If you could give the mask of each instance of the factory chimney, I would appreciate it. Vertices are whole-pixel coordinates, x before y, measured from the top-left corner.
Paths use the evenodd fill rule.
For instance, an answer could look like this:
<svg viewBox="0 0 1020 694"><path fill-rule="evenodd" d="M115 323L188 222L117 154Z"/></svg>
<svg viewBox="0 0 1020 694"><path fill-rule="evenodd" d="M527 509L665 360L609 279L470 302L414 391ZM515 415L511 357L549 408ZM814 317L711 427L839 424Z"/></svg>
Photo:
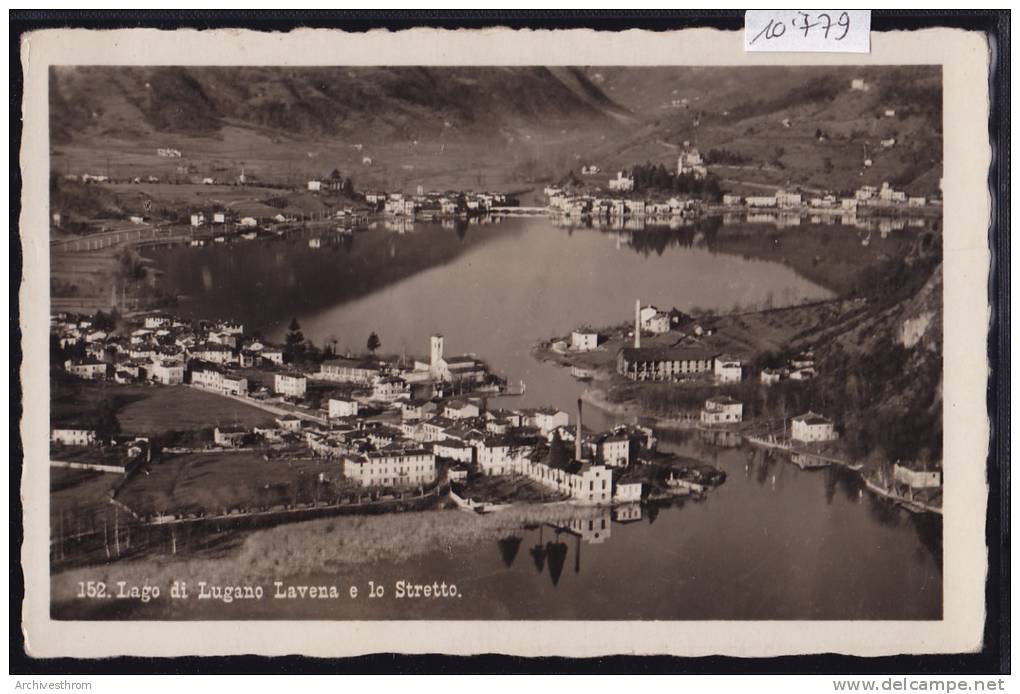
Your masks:
<svg viewBox="0 0 1020 694"><path fill-rule="evenodd" d="M634 335L634 349L640 348L640 340L641 310L640 299L636 299Z"/></svg>
<svg viewBox="0 0 1020 694"><path fill-rule="evenodd" d="M577 418L575 438L575 460L580 461L583 459L582 454L582 399L578 397L577 404Z"/></svg>

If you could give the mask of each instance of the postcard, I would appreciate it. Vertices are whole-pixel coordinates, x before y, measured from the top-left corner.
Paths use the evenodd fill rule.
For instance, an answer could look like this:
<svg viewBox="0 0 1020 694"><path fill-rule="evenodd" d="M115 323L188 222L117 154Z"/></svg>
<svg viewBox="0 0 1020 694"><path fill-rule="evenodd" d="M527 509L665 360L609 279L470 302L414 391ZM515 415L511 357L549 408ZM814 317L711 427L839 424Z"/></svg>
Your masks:
<svg viewBox="0 0 1020 694"><path fill-rule="evenodd" d="M745 53L740 32L548 31L134 31L43 30L25 37L21 320L23 360L24 626L29 654L40 656L428 653L755 655L944 653L979 650L984 620L989 229L988 46L979 34L953 30L872 33L870 53Z"/></svg>

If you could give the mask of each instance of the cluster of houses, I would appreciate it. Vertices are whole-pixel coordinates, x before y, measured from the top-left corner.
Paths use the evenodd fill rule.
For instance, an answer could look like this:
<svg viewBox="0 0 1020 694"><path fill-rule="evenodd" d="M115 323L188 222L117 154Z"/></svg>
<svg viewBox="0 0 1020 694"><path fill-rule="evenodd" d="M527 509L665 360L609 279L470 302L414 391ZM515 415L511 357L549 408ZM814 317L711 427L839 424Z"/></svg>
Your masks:
<svg viewBox="0 0 1020 694"><path fill-rule="evenodd" d="M548 201L548 208L555 213L575 218L586 217L598 219L614 219L646 217L672 218L692 215L697 210L698 200L674 196L664 201L650 201L643 199L627 199L621 195L633 192L635 187L635 178L618 170L616 176L606 183L610 196L602 196L586 193L576 193L559 186L548 186L543 191ZM676 175L704 179L708 173L703 157L698 150L685 141L683 150L679 156L676 171ZM601 170L596 166L587 165L582 168L582 175L595 175Z"/></svg>
<svg viewBox="0 0 1020 694"><path fill-rule="evenodd" d="M415 195L406 195L402 193L365 192L365 202L375 206L377 210L385 212L388 216L433 219L458 216L467 217L486 214L494 208L516 206L515 199L504 193L481 192L483 193L450 191L444 192L426 192L420 187Z"/></svg>
<svg viewBox="0 0 1020 694"><path fill-rule="evenodd" d="M141 437L124 437L120 440L103 441L94 427L87 423L64 423L51 428L51 456L50 463L52 467L87 470L127 475L146 462L151 461L151 451L148 439Z"/></svg>
<svg viewBox="0 0 1020 694"><path fill-rule="evenodd" d="M135 325L109 332L95 329L90 320L64 315L53 316L51 328L64 347L83 344L89 358L65 362L66 371L88 380L113 377L120 381L146 379L170 386L183 383L225 396L249 397L250 383L235 367L266 365L273 370L273 389L281 399L303 399L309 379L367 387L372 395L332 394L322 405L322 417L297 410L277 412L276 425L246 429L236 426L216 426L212 443L222 448L240 448L258 442L268 445L302 443L316 455L337 460L345 476L367 487L421 487L437 480L442 463L451 479L464 479L470 470L489 475L522 475L555 492L581 503L604 504L641 500L640 481L614 482L613 471L629 467L637 436L649 448L655 444L650 430L622 428L597 434L584 430L579 423L572 429L568 413L552 408L489 410L480 398L440 399L434 392L456 382L483 384L489 376L484 364L472 356L445 357L443 336L431 336L429 358L401 369L377 360L337 359L323 362L316 374L302 373L286 367L281 350L245 336L242 326L227 322L208 322L197 327L166 314L151 314ZM53 444L88 450L101 447L94 427L53 428ZM556 461L550 453L557 439L563 444L575 443L574 455ZM410 384L426 384L425 397L414 397ZM375 417L382 403L397 417Z"/></svg>
<svg viewBox="0 0 1020 694"><path fill-rule="evenodd" d="M785 379L800 381L809 380L817 376L814 353L809 350L792 357L784 366L777 368L763 368L759 376L760 382L765 385L773 385Z"/></svg>
<svg viewBox="0 0 1020 694"><path fill-rule="evenodd" d="M241 384L223 370L230 366L248 368L267 363L278 365L283 364L283 351L279 348L245 336L242 325L229 321L200 321L196 324L164 313L153 313L129 325L106 331L94 325L93 318L59 313L51 317L51 332L64 350L73 351L81 350L80 354L63 362L64 370L71 375L88 380L111 379L119 383L149 381L163 385L177 385L185 382L186 373L190 372L192 382L208 389L239 394L246 390L246 384Z"/></svg>
<svg viewBox="0 0 1020 694"><path fill-rule="evenodd" d="M792 442L801 443L822 443L832 441L838 438L834 422L822 415L810 411L790 419L789 437ZM699 423L705 427L726 427L740 424L743 420L743 403L727 395L716 395L707 399L700 412Z"/></svg>
<svg viewBox="0 0 1020 694"><path fill-rule="evenodd" d="M667 312L650 305L644 307L638 299L635 304L634 337L633 346L620 348L617 353L617 373L631 380L644 381L675 382L693 380L710 380L719 384L739 383L743 376L743 363L739 358L708 348L700 338L711 335L712 330L696 323L690 326L691 335L683 335L679 342L670 346L641 347L642 332L661 334L674 330L682 324L689 322L689 317L676 309Z"/></svg>
<svg viewBox="0 0 1020 694"><path fill-rule="evenodd" d="M556 186L549 186L544 189L549 210L555 214L575 219L588 218L597 219L650 218L678 218L695 216L699 204L699 200L675 196L660 202L653 202L642 199L596 195L585 193L575 193ZM629 186L615 187L614 181L610 181L610 190L616 192L627 192L633 189L633 179L617 179L629 181Z"/></svg>
<svg viewBox="0 0 1020 694"><path fill-rule="evenodd" d="M330 411L339 415L324 426L311 426L302 431L306 443L315 454L340 461L345 476L365 486L402 487L425 485L437 480L439 463L444 463L450 480L465 480L470 470L485 475L522 475L565 497L582 503L603 504L641 501L641 482L614 482L614 474L638 462L631 457L636 445L655 446L654 439L648 429L621 427L607 432L595 433L584 430L580 423L571 428L568 413L554 408L488 409L476 400L408 401L400 404L401 419L397 424L358 418L356 407L350 401L330 401ZM550 453L556 439L563 445L574 443L574 454L556 461Z"/></svg>
<svg viewBox="0 0 1020 694"><path fill-rule="evenodd" d="M856 211L858 207L903 206L916 209L938 204L938 200L930 200L923 196L908 196L904 191L893 188L887 181L879 187L865 185L854 191L853 196L839 197L831 193L819 195L805 196L802 192L778 190L773 195L762 195L742 196L734 194L724 194L722 198L723 205L729 207L744 207L750 209L791 209L808 208L820 210L838 210L850 212Z"/></svg>
<svg viewBox="0 0 1020 694"><path fill-rule="evenodd" d="M200 321L195 324L158 312L117 330L106 331L93 327L93 319L61 314L51 317L51 331L64 349L81 347L82 355L64 361L65 372L88 381L111 378L119 383L148 381L163 385L187 384L222 395L248 397L253 394L249 379L239 373L243 369L260 369L272 373L271 394L283 400L304 401L310 381L361 386L362 401L385 405L411 399L415 394L433 397L455 392L497 390L501 387L491 376L487 366L473 355L445 356L443 335L430 336L430 359L408 363L371 358L339 357L320 362L317 371L300 371L284 363L284 349L245 334L242 325L228 321Z"/></svg>

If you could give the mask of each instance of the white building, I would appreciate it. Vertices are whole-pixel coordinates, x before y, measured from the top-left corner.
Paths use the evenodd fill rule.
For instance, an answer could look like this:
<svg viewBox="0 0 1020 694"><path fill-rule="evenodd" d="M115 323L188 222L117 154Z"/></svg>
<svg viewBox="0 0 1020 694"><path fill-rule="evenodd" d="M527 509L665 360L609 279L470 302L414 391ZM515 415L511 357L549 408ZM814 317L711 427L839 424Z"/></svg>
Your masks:
<svg viewBox="0 0 1020 694"><path fill-rule="evenodd" d="M521 462L514 453L510 443L501 437L492 437L478 442L475 446L476 457L479 468L484 474L493 475L506 475L518 470ZM514 464L517 458L517 465Z"/></svg>
<svg viewBox="0 0 1020 694"><path fill-rule="evenodd" d="M376 379L373 384L372 399L389 402L405 397L409 397L410 391L407 383L404 379L394 376L390 376Z"/></svg>
<svg viewBox="0 0 1020 694"><path fill-rule="evenodd" d="M599 336L597 332L583 331L573 331L571 335L571 349L577 351L591 351L597 349L599 340Z"/></svg>
<svg viewBox="0 0 1020 694"><path fill-rule="evenodd" d="M897 483L904 484L914 488L927 488L940 487L942 484L942 475L940 470L914 470L896 463L894 466L894 478Z"/></svg>
<svg viewBox="0 0 1020 694"><path fill-rule="evenodd" d="M615 485L613 497L614 502L623 504L624 503L634 504L631 509L636 509L638 518L640 518L640 507L635 504L641 500L642 492L642 481L631 479L624 480L618 480Z"/></svg>
<svg viewBox="0 0 1020 694"><path fill-rule="evenodd" d="M155 362L149 367L148 372L150 380L165 385L178 385L184 382L184 365L181 363Z"/></svg>
<svg viewBox="0 0 1020 694"><path fill-rule="evenodd" d="M238 396L247 394L248 388L248 383L246 378L227 375L215 368L206 367L193 370L191 374L191 381L192 385L221 394Z"/></svg>
<svg viewBox="0 0 1020 694"><path fill-rule="evenodd" d="M748 207L767 208L774 208L778 204L776 196L747 196L744 201Z"/></svg>
<svg viewBox="0 0 1020 694"><path fill-rule="evenodd" d="M205 217L203 213L194 213L190 215L190 220L191 226L195 227L199 227L205 225Z"/></svg>
<svg viewBox="0 0 1020 694"><path fill-rule="evenodd" d="M305 376L297 374L288 374L278 373L274 375L274 392L286 397L303 398L306 392L307 386L307 380Z"/></svg>
<svg viewBox="0 0 1020 694"><path fill-rule="evenodd" d="M216 364L227 364L234 360L234 355L232 350L229 346L215 343L206 343L196 346L189 350L189 355L193 358Z"/></svg>
<svg viewBox="0 0 1020 694"><path fill-rule="evenodd" d="M793 418L791 429L791 436L793 440L803 442L820 442L833 440L837 438L833 422L818 414L810 412Z"/></svg>
<svg viewBox="0 0 1020 694"><path fill-rule="evenodd" d="M65 369L68 373L87 380L99 380L105 378L107 373L107 364L96 360L88 360L76 362L68 359L65 363Z"/></svg>
<svg viewBox="0 0 1020 694"><path fill-rule="evenodd" d="M742 381L742 364L740 360L729 355L720 355L715 358L713 371L715 378L718 383L733 383Z"/></svg>
<svg viewBox="0 0 1020 694"><path fill-rule="evenodd" d="M223 447L232 448L241 446L247 433L241 426L230 426L220 427L218 426L214 428L214 443L219 446Z"/></svg>
<svg viewBox="0 0 1020 694"><path fill-rule="evenodd" d="M407 487L428 484L436 479L435 454L424 449L408 449L410 450L372 452L358 457L345 457L343 463L344 475L365 487Z"/></svg>
<svg viewBox="0 0 1020 694"><path fill-rule="evenodd" d="M777 206L786 208L793 207L799 207L802 203L802 195L798 193L779 190L776 193L776 202Z"/></svg>
<svg viewBox="0 0 1020 694"><path fill-rule="evenodd" d="M700 419L701 423L709 426L738 423L742 421L743 404L729 396L719 395L707 399L701 411Z"/></svg>
<svg viewBox="0 0 1020 694"><path fill-rule="evenodd" d="M97 443L97 436L95 430L78 428L54 428L51 432L51 442L71 446L90 446Z"/></svg>
<svg viewBox="0 0 1020 694"><path fill-rule="evenodd" d="M608 504L612 502L612 470L605 466L582 461L574 461L562 467L550 466L545 461L540 462L524 459L522 469L522 473L540 484L582 503L593 504Z"/></svg>
<svg viewBox="0 0 1020 694"><path fill-rule="evenodd" d="M283 351L278 348L263 348L259 353L262 360L268 361L278 365L283 365Z"/></svg>
<svg viewBox="0 0 1020 694"><path fill-rule="evenodd" d="M696 178L704 178L707 174L707 170L700 152L695 148L690 148L681 153L678 159L677 172L678 175L692 175Z"/></svg>
<svg viewBox="0 0 1020 694"><path fill-rule="evenodd" d="M624 433L603 436L596 439L595 444L597 460L610 467L628 467L630 460L629 456L630 450L630 438Z"/></svg>
<svg viewBox="0 0 1020 694"><path fill-rule="evenodd" d="M457 420L477 417L481 414L478 406L470 402L456 400L446 403L444 409L443 416L453 420Z"/></svg>
<svg viewBox="0 0 1020 694"><path fill-rule="evenodd" d="M474 461L475 448L467 443L451 439L435 442L431 444L433 453L438 457L454 460L463 463L470 464Z"/></svg>
<svg viewBox="0 0 1020 694"><path fill-rule="evenodd" d="M322 185L321 181L316 180L312 180L307 182L307 188L309 191L318 192L321 190Z"/></svg>
<svg viewBox="0 0 1020 694"><path fill-rule="evenodd" d="M149 330L161 328L171 325L171 320L170 316L163 314L154 314L145 317L144 322L144 327Z"/></svg>
<svg viewBox="0 0 1020 694"><path fill-rule="evenodd" d="M544 436L548 436L552 431L560 427L569 425L569 413L552 408L539 408L532 411L529 416L529 424L539 429Z"/></svg>
<svg viewBox="0 0 1020 694"><path fill-rule="evenodd" d="M328 402L328 416L331 418L354 417L358 415L358 403L353 400L330 398Z"/></svg>
<svg viewBox="0 0 1020 694"><path fill-rule="evenodd" d="M379 368L377 364L371 362L345 358L339 358L323 362L320 366L320 371L316 374L316 378L329 381L361 384L366 385L371 385L379 374Z"/></svg>
<svg viewBox="0 0 1020 694"><path fill-rule="evenodd" d="M624 176L623 171L618 171L616 178L609 181L608 186L611 191L626 192L634 191L634 180L632 177Z"/></svg>

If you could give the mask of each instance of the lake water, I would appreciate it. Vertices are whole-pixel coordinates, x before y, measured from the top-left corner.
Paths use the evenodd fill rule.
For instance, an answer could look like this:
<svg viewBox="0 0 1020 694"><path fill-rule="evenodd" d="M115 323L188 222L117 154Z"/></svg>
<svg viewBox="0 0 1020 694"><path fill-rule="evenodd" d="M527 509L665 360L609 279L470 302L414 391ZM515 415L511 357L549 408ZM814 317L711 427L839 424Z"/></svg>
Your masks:
<svg viewBox="0 0 1020 694"><path fill-rule="evenodd" d="M528 352L536 342L569 332L580 325L605 326L632 320L635 298L662 308L729 308L757 304L770 295L778 305L828 297L832 294L782 265L712 252L699 228L661 230L657 233L560 228L545 218L507 218L498 223L449 226L436 223L379 227L345 239L306 232L271 241L147 251L165 273L163 285L189 297L177 311L193 317L225 317L242 320L248 330L259 330L269 339L282 342L291 318L298 318L304 336L320 346L335 339L339 352L363 351L370 332L379 334L383 352L425 357L431 333L443 333L447 356L473 352L512 383L526 382L525 396L506 403L523 406L552 405L573 413L582 385L561 368L535 361ZM308 246L312 239L319 239L319 249Z"/></svg>
<svg viewBox="0 0 1020 694"><path fill-rule="evenodd" d="M575 524L528 523L496 537L417 548L408 557L361 567L340 567L310 551L283 573L289 582L393 585L396 580L456 582L463 599L431 601L370 600L152 603L133 607L125 616L142 618L213 618L776 619L940 619L942 599L941 519L912 515L868 494L854 475L841 470L805 471L750 449L710 446L692 434L664 440L659 447L711 462L727 472L728 480L705 499L655 507L600 512ZM292 316L316 345L335 338L340 349L360 350L371 331L379 333L384 351L423 355L431 332L444 333L448 354L474 352L511 381L524 380L528 389L517 405L555 405L570 411L583 387L563 369L532 360L528 349L537 341L586 323L599 327L629 319L636 297L661 307L726 309L758 303L769 294L780 304L831 296L784 265L714 252L702 229L681 229L651 244L636 234L559 228L546 219L507 219L498 224L383 226L347 239L308 244L316 235L304 231L276 241L147 251L164 273L164 285L190 297L178 311L198 317L232 317L272 339L281 339ZM284 548L321 535L320 547L334 541L328 519L275 528L268 537L272 548ZM249 560L237 547L222 554L222 568ZM95 613L70 604L66 616L104 617L114 606ZM592 413L591 427L606 425L612 418ZM275 573L261 581L270 592Z"/></svg>

